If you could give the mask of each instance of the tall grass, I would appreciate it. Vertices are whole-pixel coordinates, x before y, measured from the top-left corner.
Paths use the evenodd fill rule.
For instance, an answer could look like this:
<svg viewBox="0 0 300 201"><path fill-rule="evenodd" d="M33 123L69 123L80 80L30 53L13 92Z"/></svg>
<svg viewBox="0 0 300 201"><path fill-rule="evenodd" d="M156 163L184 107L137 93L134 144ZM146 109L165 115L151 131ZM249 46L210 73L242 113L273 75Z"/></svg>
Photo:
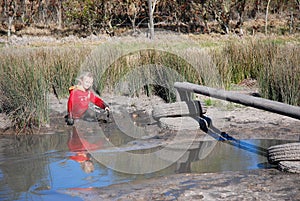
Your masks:
<svg viewBox="0 0 300 201"><path fill-rule="evenodd" d="M259 76L259 72L263 65L266 58L266 50L271 49L273 47L267 48L269 47L263 47L263 44L256 40L243 40L239 41L235 40L234 41L230 41L221 49L214 50L213 57L216 63L223 82L225 87L225 88L229 89L232 83L238 83L244 80L250 78L255 79Z"/></svg>
<svg viewBox="0 0 300 201"><path fill-rule="evenodd" d="M69 87L74 81L80 68L81 62L89 52L85 49L75 48L58 49L54 48L29 48L23 49L5 48L0 51L0 74L1 78L0 83L0 92L1 96L0 100L1 111L9 115L9 116L16 128L19 132L29 130L26 128L33 128L42 126L49 123L49 105L48 94L53 92L60 98L67 95Z"/></svg>
<svg viewBox="0 0 300 201"><path fill-rule="evenodd" d="M229 42L222 48L212 51L212 54L218 68L221 77L225 87L229 90L232 83L237 84L246 79L257 79L260 91L262 96L269 99L283 102L295 105L300 105L300 99L299 101L300 93L299 94L300 87L300 60L299 56L300 52L299 45L295 44L281 42L279 43L275 40L262 40L254 38L249 40L231 41Z"/></svg>
<svg viewBox="0 0 300 201"><path fill-rule="evenodd" d="M287 45L282 47L278 47L274 50L277 54L270 60L265 60L264 66L261 71L259 78L259 83L260 89L262 96L270 99L275 100L289 104L296 105L300 106L300 47L293 45Z"/></svg>
<svg viewBox="0 0 300 201"><path fill-rule="evenodd" d="M16 125L21 129L26 126L30 126L37 123L44 123L48 121L47 116L48 116L47 103L48 103L46 93L47 95L48 87L45 81L42 76L41 69L35 68L31 68L26 61L22 60L15 63L5 63L2 67L0 86L4 97L2 97L4 100L2 106L3 111L9 113L10 116L13 117L14 123Z"/></svg>
<svg viewBox="0 0 300 201"><path fill-rule="evenodd" d="M179 37L171 38L153 41L139 39L130 41L123 40L123 41L109 43L101 46L94 52L84 65L88 71L92 71L95 76L96 74L95 87L99 92L104 89L116 92L116 88L119 90L121 83L126 83L129 94L138 96L141 93L166 95L165 101L170 101L174 100L174 82L179 81L186 81L210 86L214 86L218 85L220 80L218 76L217 71L207 52L197 46L197 44Z"/></svg>
<svg viewBox="0 0 300 201"><path fill-rule="evenodd" d="M213 87L223 87L230 88L232 83L238 83L247 78L257 79L263 97L296 105L300 105L300 62L299 46L291 44L279 43L275 41L254 39L230 41L221 47L213 47L212 51L198 47L197 44L188 42L179 38L172 38L163 40L147 41L138 39L129 41L125 40L106 43L91 51L93 46L76 47L20 48L1 48L0 53L0 111L8 114L13 121L16 128L20 131L30 128L43 126L49 122L48 93L55 93L59 99L67 96L69 87L74 83L75 79L81 71L91 71L94 75L94 89L99 92L103 90L114 93L124 90L119 86L125 83L130 95L138 95L145 92L147 95L158 94L168 102L173 101L175 92L173 86L175 81L186 81Z"/></svg>
<svg viewBox="0 0 300 201"><path fill-rule="evenodd" d="M132 94L138 95L144 91L145 86L148 94L153 94L159 93L155 90L163 90L168 94L172 88L175 81L187 81L200 84L203 84L203 79L198 71L193 66L183 59L171 53L152 49L148 49L135 52L129 55L126 55L120 58L111 65L105 72L100 83L104 84L112 89L121 82L127 82L131 86ZM166 98L167 101L171 101L171 98Z"/></svg>

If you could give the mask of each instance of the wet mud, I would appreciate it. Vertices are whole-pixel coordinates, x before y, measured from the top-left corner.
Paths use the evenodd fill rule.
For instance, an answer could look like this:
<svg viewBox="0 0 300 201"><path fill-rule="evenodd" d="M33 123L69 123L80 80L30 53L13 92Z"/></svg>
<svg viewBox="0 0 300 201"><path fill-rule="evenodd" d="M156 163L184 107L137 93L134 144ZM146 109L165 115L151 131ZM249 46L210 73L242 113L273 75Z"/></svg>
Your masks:
<svg viewBox="0 0 300 201"><path fill-rule="evenodd" d="M243 200L299 200L300 194L299 185L300 181L300 177L296 175L288 173L283 173L275 169L267 169L263 170L241 171L232 172L214 173L192 174L180 174L142 181L109 186L109 187L89 189L83 189L75 191L71 190L67 193L81 198L84 200L135 200L139 201L154 200L177 200L181 201L202 200L234 200L238 201Z"/></svg>

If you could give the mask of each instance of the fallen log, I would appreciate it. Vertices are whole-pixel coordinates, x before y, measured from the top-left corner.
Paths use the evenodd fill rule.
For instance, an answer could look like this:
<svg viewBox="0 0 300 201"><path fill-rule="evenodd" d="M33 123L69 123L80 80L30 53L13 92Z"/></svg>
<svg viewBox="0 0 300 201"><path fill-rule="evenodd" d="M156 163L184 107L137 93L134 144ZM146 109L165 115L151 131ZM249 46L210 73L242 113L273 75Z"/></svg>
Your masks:
<svg viewBox="0 0 300 201"><path fill-rule="evenodd" d="M191 93L195 93L200 94L207 96L240 104L247 106L249 106L260 109L275 113L294 118L300 120L300 107L290 105L262 98L252 96L233 92L202 86L186 82L177 82L173 85L177 90L177 99L180 101L189 101L191 98Z"/></svg>

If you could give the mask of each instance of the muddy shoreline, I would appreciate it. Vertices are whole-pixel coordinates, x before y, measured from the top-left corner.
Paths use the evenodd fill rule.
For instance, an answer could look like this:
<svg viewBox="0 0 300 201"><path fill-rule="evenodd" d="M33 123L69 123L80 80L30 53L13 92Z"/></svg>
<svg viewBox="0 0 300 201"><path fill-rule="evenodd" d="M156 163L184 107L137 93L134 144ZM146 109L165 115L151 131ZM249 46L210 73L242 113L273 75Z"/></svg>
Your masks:
<svg viewBox="0 0 300 201"><path fill-rule="evenodd" d="M238 201L243 200L299 200L300 194L299 185L300 181L300 177L293 174L279 172L278 170L272 169L267 169L265 170L239 171L233 172L214 173L194 174L180 174L142 181L109 186L109 187L80 190L70 190L67 193L73 196L77 196L85 200L136 200L140 201L153 200L177 200L181 201L202 200L234 200Z"/></svg>

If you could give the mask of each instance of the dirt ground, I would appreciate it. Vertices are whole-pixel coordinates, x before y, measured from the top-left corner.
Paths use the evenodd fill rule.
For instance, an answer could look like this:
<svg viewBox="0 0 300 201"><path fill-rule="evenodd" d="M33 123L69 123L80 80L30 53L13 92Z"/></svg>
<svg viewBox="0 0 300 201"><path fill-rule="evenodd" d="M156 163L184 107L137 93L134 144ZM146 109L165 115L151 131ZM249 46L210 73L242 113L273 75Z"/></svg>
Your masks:
<svg viewBox="0 0 300 201"><path fill-rule="evenodd" d="M181 201L204 200L212 201L219 200L241 201L242 200L263 200L267 201L276 200L300 200L300 179L299 175L296 175L280 172L274 169L267 169L265 170L239 171L235 172L210 173L198 174L180 174L159 178L142 181L116 185L97 189L70 191L69 194L80 197L84 200L134 200L138 201L159 200L176 200Z"/></svg>
<svg viewBox="0 0 300 201"><path fill-rule="evenodd" d="M300 200L300 176L297 174L282 172L274 167L269 169L261 169L255 170L212 173L199 173L179 174L109 186L102 188L93 188L86 190L69 190L65 193L78 197L84 200L116 200L120 201L135 200L182 200L186 201L193 200L287 200ZM230 103L223 101L216 101L214 105L209 106L205 115L211 119L214 126L222 131L227 133L236 139L282 139L300 141L300 124L299 120L253 108ZM113 109L120 107L124 108L132 115L138 110L147 116L151 116L151 112L155 105L164 103L159 97L147 97L131 98L122 96L118 97L107 95L103 95L103 99L109 103ZM50 106L52 118L49 127L44 130L49 134L68 128L63 122L63 117L66 113L66 99L58 101L54 96L50 96ZM162 132L156 123L151 129L152 135L156 135L163 139L170 137L170 132ZM201 131L197 131L202 135L206 134Z"/></svg>
<svg viewBox="0 0 300 201"><path fill-rule="evenodd" d="M207 114L212 120L216 127L223 131L228 133L235 138L240 139L279 139L296 140L300 140L300 122L299 120L277 114L249 107L242 106L229 110L225 110L221 108L216 108L212 107L208 108Z"/></svg>

